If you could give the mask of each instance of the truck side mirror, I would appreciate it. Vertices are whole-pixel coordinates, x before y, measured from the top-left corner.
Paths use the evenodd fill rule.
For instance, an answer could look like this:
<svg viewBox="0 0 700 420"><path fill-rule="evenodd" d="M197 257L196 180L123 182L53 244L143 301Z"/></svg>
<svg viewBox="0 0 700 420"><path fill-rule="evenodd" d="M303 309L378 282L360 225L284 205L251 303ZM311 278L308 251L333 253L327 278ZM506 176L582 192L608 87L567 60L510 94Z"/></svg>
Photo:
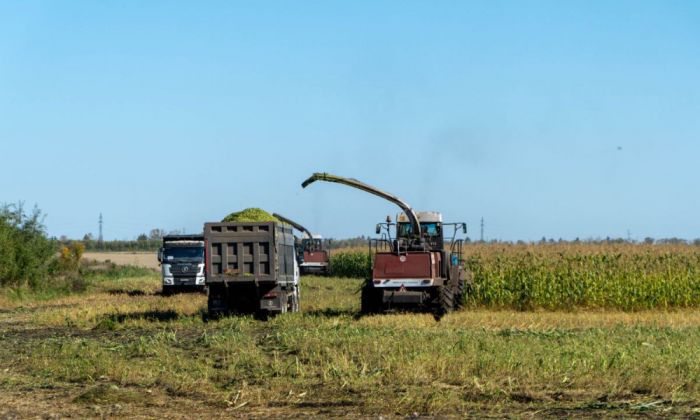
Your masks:
<svg viewBox="0 0 700 420"><path fill-rule="evenodd" d="M158 251L157 256L158 262L161 263L162 263L163 255L163 248L160 248Z"/></svg>
<svg viewBox="0 0 700 420"><path fill-rule="evenodd" d="M376 230L376 234L380 234L381 232L381 228L380 224L377 224L376 227L375 232Z"/></svg>
<svg viewBox="0 0 700 420"><path fill-rule="evenodd" d="M466 223L462 223L462 228L463 234L467 235L467 227Z"/></svg>
<svg viewBox="0 0 700 420"><path fill-rule="evenodd" d="M386 219L386 223L388 223L388 224L392 222L391 216L389 215L387 215Z"/></svg>

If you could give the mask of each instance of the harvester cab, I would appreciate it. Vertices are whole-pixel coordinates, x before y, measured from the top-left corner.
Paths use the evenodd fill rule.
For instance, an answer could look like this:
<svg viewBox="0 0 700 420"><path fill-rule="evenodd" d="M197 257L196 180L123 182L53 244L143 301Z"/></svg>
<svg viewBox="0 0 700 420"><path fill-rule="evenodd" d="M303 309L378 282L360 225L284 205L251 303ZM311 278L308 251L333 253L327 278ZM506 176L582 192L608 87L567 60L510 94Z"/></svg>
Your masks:
<svg viewBox="0 0 700 420"><path fill-rule="evenodd" d="M386 222L377 224L377 233L383 235L379 238L370 240L370 252L373 256L372 272L362 289L361 307L362 313L374 313L397 309L431 309L438 318L450 311L459 308L463 305L470 277L462 262L462 249L463 239L456 239L459 229L466 234L466 223L443 223L441 214L437 212L416 212L405 202L397 197L354 179L341 177L325 173L315 173L301 185L305 187L316 181L324 181L338 183L353 187L381 197L399 206L403 212L398 215L394 224L388 216ZM452 226L454 230L449 245L449 250L445 248L444 228Z"/></svg>

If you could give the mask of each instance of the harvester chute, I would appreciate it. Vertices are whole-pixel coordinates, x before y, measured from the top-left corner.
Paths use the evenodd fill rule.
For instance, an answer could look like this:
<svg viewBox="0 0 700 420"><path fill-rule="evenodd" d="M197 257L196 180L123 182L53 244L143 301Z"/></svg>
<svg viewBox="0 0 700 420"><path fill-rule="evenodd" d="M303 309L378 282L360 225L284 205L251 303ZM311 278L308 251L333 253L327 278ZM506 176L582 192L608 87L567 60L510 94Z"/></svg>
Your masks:
<svg viewBox="0 0 700 420"><path fill-rule="evenodd" d="M415 212L405 201L389 193L380 190L374 187L352 178L346 178L326 173L315 173L301 184L304 189L310 184L316 181L322 181L338 183L356 188L385 199L395 204L401 208L409 219L412 226L412 231L413 235L419 238L421 237L421 227Z"/></svg>

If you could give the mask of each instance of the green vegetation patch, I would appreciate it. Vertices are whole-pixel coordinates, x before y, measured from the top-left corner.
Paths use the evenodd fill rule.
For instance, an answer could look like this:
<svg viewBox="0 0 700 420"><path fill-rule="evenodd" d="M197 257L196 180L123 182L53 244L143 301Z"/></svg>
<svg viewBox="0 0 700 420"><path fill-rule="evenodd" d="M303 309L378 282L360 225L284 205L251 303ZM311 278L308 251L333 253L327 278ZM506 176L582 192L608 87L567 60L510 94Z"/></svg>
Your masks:
<svg viewBox="0 0 700 420"><path fill-rule="evenodd" d="M352 278L367 278L371 271L371 267L372 259L368 252L356 251L350 252L341 252L331 254L330 262L332 273L336 276Z"/></svg>
<svg viewBox="0 0 700 420"><path fill-rule="evenodd" d="M275 217L271 214L259 208L246 208L246 209L236 212L230 214L223 219L222 222L280 222L280 220Z"/></svg>

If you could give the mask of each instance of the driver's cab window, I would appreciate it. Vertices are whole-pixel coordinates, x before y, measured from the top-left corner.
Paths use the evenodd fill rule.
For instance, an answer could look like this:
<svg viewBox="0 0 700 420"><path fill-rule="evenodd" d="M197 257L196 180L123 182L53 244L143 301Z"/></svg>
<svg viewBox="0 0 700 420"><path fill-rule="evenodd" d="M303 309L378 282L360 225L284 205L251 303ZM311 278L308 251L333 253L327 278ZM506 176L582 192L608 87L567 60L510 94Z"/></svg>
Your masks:
<svg viewBox="0 0 700 420"><path fill-rule="evenodd" d="M421 223L421 229L425 235L433 237L440 236L441 232L439 224L434 222L432 223ZM411 235L412 231L412 225L409 223L398 223L398 237L407 237Z"/></svg>
<svg viewBox="0 0 700 420"><path fill-rule="evenodd" d="M421 223L421 227L424 232L429 236L438 236L440 232L439 233L439 228L437 223Z"/></svg>
<svg viewBox="0 0 700 420"><path fill-rule="evenodd" d="M305 250L311 252L316 251L321 249L321 239L305 239L302 241L302 245L304 249Z"/></svg>
<svg viewBox="0 0 700 420"><path fill-rule="evenodd" d="M398 231L397 236L400 237L409 237L412 231L412 227L411 224L407 223L400 223L397 225Z"/></svg>

